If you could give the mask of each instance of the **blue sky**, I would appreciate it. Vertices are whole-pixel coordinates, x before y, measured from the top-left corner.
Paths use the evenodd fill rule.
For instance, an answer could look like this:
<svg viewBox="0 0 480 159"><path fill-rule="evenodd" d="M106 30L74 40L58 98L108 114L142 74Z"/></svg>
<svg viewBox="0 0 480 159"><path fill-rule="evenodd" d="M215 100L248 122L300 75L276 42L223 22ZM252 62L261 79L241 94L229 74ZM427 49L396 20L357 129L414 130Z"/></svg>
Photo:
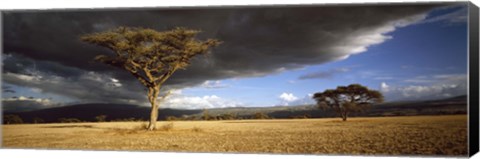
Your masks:
<svg viewBox="0 0 480 159"><path fill-rule="evenodd" d="M191 12L198 16L190 19L180 18L183 14L164 17L168 22L176 24L193 25L204 29L207 35L223 38L224 44L219 49L214 50L209 60L215 62L202 65L192 64L186 71L176 73L170 81L190 81L190 82L164 86L163 91L172 90L173 92L162 105L166 107L179 108L210 108L217 107L297 105L314 104L311 94L344 85L357 83L382 92L388 101L441 99L466 94L467 60L467 11L463 4L433 9L426 12L421 8L408 14L400 7L385 13L379 13L377 18L370 18L370 12L376 12L376 9L352 10L362 14L350 21L342 21L356 15L339 10L331 10L339 18L323 22L321 15L330 16L330 11L322 11L315 8L310 8L320 16L318 21L293 17L298 14L301 18L305 9L293 10L272 9L275 16L269 17L252 11L206 10ZM16 19L14 14L6 14L7 29L6 50L3 56L3 88L16 91L13 93L3 93L3 101L15 102L20 99L45 102L35 104L60 105L76 103L101 102L128 103L149 106L142 88L133 78L97 65L85 64L90 57L83 52L99 52L74 40L79 34L73 29L52 29L42 30L37 28L18 30L15 20L19 19L23 22L49 24L56 28L56 23L75 26L82 24L92 26L91 29L98 31L124 23L129 25L141 23L157 27L148 20L139 22L135 21L137 16L158 18L161 14L153 16L148 12L136 13L130 21L128 16L120 17L114 14L104 12L94 17L77 13L62 13L66 14L78 14L74 20L68 19L62 20L61 14L43 14L48 17L57 16L61 18L51 18L51 23L36 18L41 17L20 14ZM50 34L51 40L37 46L26 41L44 36L50 30L55 30L59 32ZM199 24L195 19L203 20L203 15L211 18L211 11L216 15L230 15L217 17L211 23ZM78 56L70 59L62 50L81 50L71 56ZM298 34L298 39L306 38L303 42L283 41L280 38L296 38ZM17 39L29 30L31 39ZM277 19L283 16L299 20ZM111 23L100 19L104 15ZM271 24L284 23L282 27ZM339 27L330 28L329 23ZM43 54L51 54L51 56L38 56ZM297 30L288 29L298 26ZM268 19L271 23L262 23ZM225 12L229 14L221 14L216 12ZM354 29L350 26L361 26ZM56 46L49 50L48 46ZM80 33L86 32L80 29Z"/></svg>

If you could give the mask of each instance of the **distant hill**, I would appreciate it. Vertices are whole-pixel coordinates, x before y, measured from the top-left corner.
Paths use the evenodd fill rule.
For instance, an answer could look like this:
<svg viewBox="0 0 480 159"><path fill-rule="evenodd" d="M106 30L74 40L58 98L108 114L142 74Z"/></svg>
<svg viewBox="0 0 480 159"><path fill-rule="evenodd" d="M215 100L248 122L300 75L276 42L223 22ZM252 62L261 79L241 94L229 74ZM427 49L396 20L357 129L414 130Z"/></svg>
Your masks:
<svg viewBox="0 0 480 159"><path fill-rule="evenodd" d="M19 112L5 112L5 114L12 114L19 115L24 121L29 122L33 122L33 118L40 118L47 122L58 122L58 119L63 118L75 118L79 119L83 121L96 121L95 117L99 115L107 115L106 120L116 120L132 118L143 120L148 119L150 114L150 108L133 105L123 104L109 104L93 103L91 104L83 104L73 105L61 107L51 108L31 111ZM182 110L170 109L162 109L159 113L159 119L163 120L168 116L176 116L196 114L201 112L201 110Z"/></svg>
<svg viewBox="0 0 480 159"><path fill-rule="evenodd" d="M33 122L33 118L40 118L47 122L58 122L58 118L76 118L85 121L95 121L95 117L99 115L107 115L106 121L133 118L143 120L148 120L151 108L133 105L121 104L105 104L93 103L91 104L83 104L29 111L19 112L4 112L4 114L14 114L18 115L26 122ZM420 101L393 102L376 105L364 112L353 113L349 116L394 116L417 115L433 115L456 114L467 114L467 96L456 97L438 100ZM242 107L220 108L208 109L207 111L210 116L219 116L225 114L234 114L238 117L244 118L250 118L256 113L260 112L274 118L296 118L307 117L311 118L334 117L337 115L331 110L321 110L312 105L304 105L302 106L286 106L264 107ZM166 108L159 111L159 120L165 120L168 116L198 118L202 118L204 110L171 109Z"/></svg>
<svg viewBox="0 0 480 159"><path fill-rule="evenodd" d="M365 116L382 116L414 115L433 115L456 114L467 114L467 96L465 95L449 98L436 100L420 101L415 101L393 102L381 104L376 107L368 112Z"/></svg>
<svg viewBox="0 0 480 159"><path fill-rule="evenodd" d="M418 115L434 115L457 114L467 114L467 95L437 100L419 101L412 101L390 102L376 105L369 109L363 112L358 112L350 114L350 116L395 116ZM286 106L264 107L247 107L223 108L209 109L208 113L212 115L218 115L230 113L234 113L241 117L249 117L257 112L261 112L275 118L296 118L307 117L314 118L333 117L337 116L332 110L320 110L314 105L303 105L301 106Z"/></svg>

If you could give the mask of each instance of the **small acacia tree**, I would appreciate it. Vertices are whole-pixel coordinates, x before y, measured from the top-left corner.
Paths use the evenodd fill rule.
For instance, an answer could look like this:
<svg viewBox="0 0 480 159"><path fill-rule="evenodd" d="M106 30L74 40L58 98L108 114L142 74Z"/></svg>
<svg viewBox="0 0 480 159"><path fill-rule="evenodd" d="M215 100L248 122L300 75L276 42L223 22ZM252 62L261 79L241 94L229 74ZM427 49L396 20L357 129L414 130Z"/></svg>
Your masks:
<svg viewBox="0 0 480 159"><path fill-rule="evenodd" d="M105 122L107 117L106 115L99 115L95 117L96 121L99 122Z"/></svg>
<svg viewBox="0 0 480 159"><path fill-rule="evenodd" d="M203 41L197 40L195 37L199 31L179 27L172 30L160 32L150 29L138 28L120 27L109 31L85 35L80 38L83 41L108 48L114 52L114 56L104 55L98 55L94 59L104 63L127 71L137 79L144 86L148 89L148 99L151 105L150 121L147 130L154 130L158 116L158 106L157 99L159 95L161 87L168 78L176 71L180 69L185 69L189 64L191 59L197 55L206 54L211 47L216 46L220 43L218 40L210 39ZM162 101L170 93L166 93L161 97Z"/></svg>
<svg viewBox="0 0 480 159"><path fill-rule="evenodd" d="M253 117L255 119L270 119L270 117L266 114L262 112L258 112L254 114Z"/></svg>
<svg viewBox="0 0 480 159"><path fill-rule="evenodd" d="M3 116L3 120L4 124L22 124L23 122L22 118L20 116L11 114L8 114Z"/></svg>
<svg viewBox="0 0 480 159"><path fill-rule="evenodd" d="M328 89L323 92L315 93L313 98L317 103L320 108L330 108L334 110L338 114L341 116L343 121L346 121L348 116L350 112L361 111L369 108L372 104L379 103L383 102L383 95L379 91L371 90L366 87L359 84L352 84L347 86L339 86L335 89Z"/></svg>

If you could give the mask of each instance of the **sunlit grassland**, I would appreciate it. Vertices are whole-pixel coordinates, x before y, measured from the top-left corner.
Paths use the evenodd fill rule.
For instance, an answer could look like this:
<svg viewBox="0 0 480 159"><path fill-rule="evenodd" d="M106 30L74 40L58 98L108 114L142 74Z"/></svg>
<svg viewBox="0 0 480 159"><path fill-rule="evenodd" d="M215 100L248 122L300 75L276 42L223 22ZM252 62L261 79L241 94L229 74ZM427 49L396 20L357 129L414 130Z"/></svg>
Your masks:
<svg viewBox="0 0 480 159"><path fill-rule="evenodd" d="M380 117L364 118L349 118L347 122L342 122L340 118L315 119L259 120L190 121L158 122L159 131L146 131L141 128L144 123L138 122L75 123L69 124L37 124L3 125L3 147L14 148L69 149L100 150L123 150L193 152L269 153L292 154L361 154L384 155L446 155L463 156L467 154L467 115L451 115L447 116Z"/></svg>

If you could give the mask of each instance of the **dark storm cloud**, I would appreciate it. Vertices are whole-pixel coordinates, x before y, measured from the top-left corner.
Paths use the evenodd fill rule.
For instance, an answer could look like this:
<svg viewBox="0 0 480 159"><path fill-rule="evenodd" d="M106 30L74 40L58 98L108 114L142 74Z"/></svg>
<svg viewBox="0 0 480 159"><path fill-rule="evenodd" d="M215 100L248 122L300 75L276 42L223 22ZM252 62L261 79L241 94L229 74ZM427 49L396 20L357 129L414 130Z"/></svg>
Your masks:
<svg viewBox="0 0 480 159"><path fill-rule="evenodd" d="M137 92L143 90L136 80L125 72L91 61L97 54L109 54L107 50L81 42L78 37L84 34L102 31L119 26L133 26L163 30L178 26L202 30L199 39L215 38L224 42L213 50L210 56L196 58L189 67L174 74L167 84L173 87L181 88L197 85L209 80L244 77L261 76L286 70L300 68L313 64L319 64L347 58L351 55L365 51L369 46L381 43L391 37L385 34L393 31L397 28L420 21L434 5L392 5L378 6L346 6L342 7L332 6L316 7L312 6L296 7L218 8L208 8L121 10L43 11L19 12L11 11L3 13L4 52L13 56L4 60L4 80L12 84L39 87L44 91L63 94L82 99L102 100L107 98L142 99ZM40 83L34 84L30 81L23 81L17 77L33 69L42 73L44 82L48 82L52 78L61 77L64 81L47 85ZM123 83L119 90L102 89L109 77L113 77ZM90 72L103 75L101 80L86 80Z"/></svg>
<svg viewBox="0 0 480 159"><path fill-rule="evenodd" d="M10 54L12 55L5 56L3 61L4 67L2 68L8 72L16 73L31 74L36 72L40 70L45 73L52 73L64 77L75 77L80 75L84 70L80 68L73 67L69 67L57 62L51 61L37 60L17 54Z"/></svg>
<svg viewBox="0 0 480 159"><path fill-rule="evenodd" d="M111 78L109 74L103 74L92 72L86 72L79 76L74 78L70 77L63 77L41 72L31 74L20 74L7 72L2 75L3 82L36 89L41 92L54 93L65 96L72 97L83 102L101 102L122 103L131 102L129 103L141 104L140 100L146 99L144 93L138 93L141 92L147 92L141 88L143 87L137 87L137 82L132 80L128 80L121 82Z"/></svg>

